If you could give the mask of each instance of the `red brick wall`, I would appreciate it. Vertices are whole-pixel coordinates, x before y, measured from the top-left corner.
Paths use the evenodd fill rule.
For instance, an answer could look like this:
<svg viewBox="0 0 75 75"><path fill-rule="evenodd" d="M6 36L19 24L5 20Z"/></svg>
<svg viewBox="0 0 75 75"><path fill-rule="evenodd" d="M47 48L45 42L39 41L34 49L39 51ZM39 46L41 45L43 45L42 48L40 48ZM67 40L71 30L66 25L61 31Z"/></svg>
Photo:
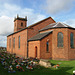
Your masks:
<svg viewBox="0 0 75 75"><path fill-rule="evenodd" d="M52 23L56 23L55 22L52 18L49 17L49 18L42 22L35 25L36 26L31 27L31 30L29 27L28 32L28 39L29 39L39 33L39 30L43 28Z"/></svg>
<svg viewBox="0 0 75 75"><path fill-rule="evenodd" d="M69 52L68 50L69 54L69 59L75 59L75 30L72 29L68 29L68 34L69 38L68 36L69 44ZM70 45L70 37L71 31L74 35L74 48L71 48Z"/></svg>
<svg viewBox="0 0 75 75"><path fill-rule="evenodd" d="M59 60L68 60L68 28L58 28L54 29L51 29L43 31L42 32L53 30L52 37L52 59ZM63 42L64 40L63 45L64 45L63 48L61 48L57 47L57 34L60 32L62 32L64 37L63 38ZM40 33L41 33L41 32L40 31Z"/></svg>
<svg viewBox="0 0 75 75"><path fill-rule="evenodd" d="M68 60L68 29L66 28L56 28L58 29L54 29L52 39L52 58L55 59L59 59L63 60L65 60L63 59ZM61 48L57 47L57 36L58 32L62 32L63 34L63 47Z"/></svg>
<svg viewBox="0 0 75 75"><path fill-rule="evenodd" d="M29 41L29 55L28 53L29 57L35 57L35 48L37 45L37 58L44 59L48 59L52 57L52 34L49 35L41 40L42 41ZM49 52L46 51L46 45L48 39L49 41Z"/></svg>
<svg viewBox="0 0 75 75"><path fill-rule="evenodd" d="M29 43L28 41L29 46L28 50L29 48L28 53L29 51L28 56L31 57L35 58L35 48L37 45L37 58L40 58L40 41L30 41Z"/></svg>
<svg viewBox="0 0 75 75"><path fill-rule="evenodd" d="M9 36L7 39L7 51L11 53L13 52L12 47L12 36ZM10 38L11 40L11 47L9 47L10 43Z"/></svg>
<svg viewBox="0 0 75 75"><path fill-rule="evenodd" d="M40 45L40 52L41 50L40 55L41 55L40 58L43 59L47 59L52 58L52 33L50 34L41 40ZM46 44L48 40L49 44L49 52L47 52L47 48Z"/></svg>
<svg viewBox="0 0 75 75"><path fill-rule="evenodd" d="M25 57L27 57L27 30L27 29L20 32L10 36L8 36L7 41L7 51L14 53L16 53L18 55ZM15 48L13 48L13 39L15 36ZM19 50L18 45L19 35L20 37L20 48ZM9 41L10 37L12 41L11 42L11 48L9 48Z"/></svg>
<svg viewBox="0 0 75 75"><path fill-rule="evenodd" d="M16 32L26 27L27 25L27 21L17 20L14 22L14 32ZM21 23L23 23L23 26L21 26Z"/></svg>

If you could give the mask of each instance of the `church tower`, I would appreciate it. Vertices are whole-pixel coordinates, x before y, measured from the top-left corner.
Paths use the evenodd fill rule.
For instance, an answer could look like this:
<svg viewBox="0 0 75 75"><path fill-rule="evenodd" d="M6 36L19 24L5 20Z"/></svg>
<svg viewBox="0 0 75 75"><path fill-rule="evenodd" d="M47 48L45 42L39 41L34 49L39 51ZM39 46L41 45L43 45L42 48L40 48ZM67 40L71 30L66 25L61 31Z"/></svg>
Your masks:
<svg viewBox="0 0 75 75"><path fill-rule="evenodd" d="M27 16L24 18L22 18L17 15L17 18L14 19L14 32L16 32L26 27L27 27Z"/></svg>

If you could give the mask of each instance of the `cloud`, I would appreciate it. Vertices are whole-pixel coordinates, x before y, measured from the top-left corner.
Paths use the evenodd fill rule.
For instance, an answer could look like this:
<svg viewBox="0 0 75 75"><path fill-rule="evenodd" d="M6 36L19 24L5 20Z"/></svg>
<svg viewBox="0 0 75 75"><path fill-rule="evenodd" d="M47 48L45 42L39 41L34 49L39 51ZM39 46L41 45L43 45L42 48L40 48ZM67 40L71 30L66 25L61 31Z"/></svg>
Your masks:
<svg viewBox="0 0 75 75"><path fill-rule="evenodd" d="M9 35L9 34L13 33L14 30L14 22L13 21L14 21L14 17L15 17L15 15L19 14L20 17L24 17L27 16L28 19L28 26L38 21L39 21L43 19L46 17L45 15L35 12L34 9L31 9L31 8L26 8L26 7L22 8L20 6L17 5L12 5L12 4L5 3L2 6L0 5L0 36L2 37L0 39L5 36ZM3 47L3 44L6 44L4 43L4 39L6 39L6 37L4 38L0 41L0 46L1 46L1 43ZM2 41L3 41L3 42ZM6 41L5 42L6 42ZM5 46L5 45L4 45Z"/></svg>
<svg viewBox="0 0 75 75"><path fill-rule="evenodd" d="M7 44L7 40L6 36L0 36L0 46L6 47Z"/></svg>
<svg viewBox="0 0 75 75"><path fill-rule="evenodd" d="M14 24L13 21L16 14L18 14L22 16L23 17L27 16L28 20L28 25L32 25L31 24L36 22L40 20L45 18L45 15L44 15L37 13L34 12L34 9L27 8L23 8L23 9L19 6L15 5L11 5L6 3L3 5L3 10L2 11L0 10L1 11L0 14L1 15L2 15L0 18L0 35L8 34L13 32L14 28Z"/></svg>
<svg viewBox="0 0 75 75"><path fill-rule="evenodd" d="M46 3L43 7L44 10L46 10L46 12L51 14L55 14L65 11L67 11L71 9L73 5L73 1L75 0L46 0Z"/></svg>
<svg viewBox="0 0 75 75"><path fill-rule="evenodd" d="M13 32L13 21L12 20L14 19L7 16L1 16L0 19L0 35L6 35Z"/></svg>
<svg viewBox="0 0 75 75"><path fill-rule="evenodd" d="M75 28L75 19L67 19L69 20L65 20L64 23L69 24L67 25L71 25L70 26Z"/></svg>

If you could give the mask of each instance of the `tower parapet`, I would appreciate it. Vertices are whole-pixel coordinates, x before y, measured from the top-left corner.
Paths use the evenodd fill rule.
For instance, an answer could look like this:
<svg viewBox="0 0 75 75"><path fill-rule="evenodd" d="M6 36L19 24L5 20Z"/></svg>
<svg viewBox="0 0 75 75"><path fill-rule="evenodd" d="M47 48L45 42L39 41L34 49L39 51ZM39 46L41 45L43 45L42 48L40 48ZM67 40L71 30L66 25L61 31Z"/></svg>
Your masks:
<svg viewBox="0 0 75 75"><path fill-rule="evenodd" d="M26 27L27 27L27 16L24 18L22 18L17 15L18 16L14 18L14 32L16 32Z"/></svg>

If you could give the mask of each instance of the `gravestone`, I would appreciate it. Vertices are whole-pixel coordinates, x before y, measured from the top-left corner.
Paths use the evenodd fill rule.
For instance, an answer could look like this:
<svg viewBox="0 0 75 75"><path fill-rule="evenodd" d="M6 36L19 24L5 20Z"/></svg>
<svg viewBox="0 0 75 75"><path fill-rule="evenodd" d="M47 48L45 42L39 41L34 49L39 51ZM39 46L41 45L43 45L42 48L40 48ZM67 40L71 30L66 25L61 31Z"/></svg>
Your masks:
<svg viewBox="0 0 75 75"><path fill-rule="evenodd" d="M51 64L49 60L41 59L40 58L39 65L46 67L46 68L51 67Z"/></svg>

